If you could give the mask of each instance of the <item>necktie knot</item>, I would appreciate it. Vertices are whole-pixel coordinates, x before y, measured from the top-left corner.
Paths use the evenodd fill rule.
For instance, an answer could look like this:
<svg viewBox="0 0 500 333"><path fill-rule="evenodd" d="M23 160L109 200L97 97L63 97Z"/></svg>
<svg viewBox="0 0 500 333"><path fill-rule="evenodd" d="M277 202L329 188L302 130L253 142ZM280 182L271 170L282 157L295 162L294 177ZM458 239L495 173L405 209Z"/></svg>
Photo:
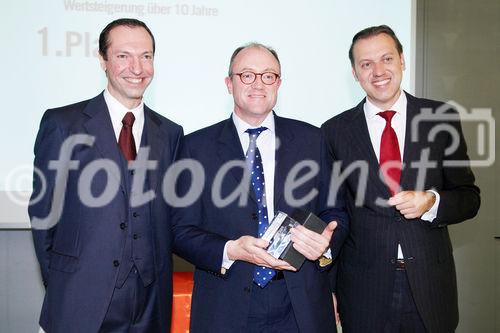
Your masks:
<svg viewBox="0 0 500 333"><path fill-rule="evenodd" d="M132 112L127 112L123 118L122 121L123 126L132 127L134 123L135 119L135 117Z"/></svg>
<svg viewBox="0 0 500 333"><path fill-rule="evenodd" d="M397 112L390 110L386 110L388 111L385 111L377 113L377 115L378 115L385 119L390 126L392 119L396 113Z"/></svg>
<svg viewBox="0 0 500 333"><path fill-rule="evenodd" d="M250 128L245 131L245 132L249 134L250 141L255 141L260 134L264 131L267 130L267 127L261 126L262 127L254 128Z"/></svg>

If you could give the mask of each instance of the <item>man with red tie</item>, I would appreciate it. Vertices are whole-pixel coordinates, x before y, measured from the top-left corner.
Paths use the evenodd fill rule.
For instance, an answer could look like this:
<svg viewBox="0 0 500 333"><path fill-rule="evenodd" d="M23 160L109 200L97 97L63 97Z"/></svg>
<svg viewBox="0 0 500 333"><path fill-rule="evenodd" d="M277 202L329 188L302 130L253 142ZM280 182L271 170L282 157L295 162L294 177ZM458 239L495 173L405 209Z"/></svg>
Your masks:
<svg viewBox="0 0 500 333"><path fill-rule="evenodd" d="M341 175L346 176L347 204L350 215L350 233L343 246L338 268L337 293L343 332L426 332L437 333L454 332L458 322L456 277L451 244L446 225L462 222L476 215L480 204L479 190L475 185L457 112L444 103L415 97L403 91L400 86L405 65L402 45L391 28L384 25L364 29L354 36L349 52L353 75L367 95L357 106L329 120L322 127L333 159L341 162ZM422 109L443 110L450 120L429 119L418 122L422 115ZM439 128L449 128L449 131L434 131Z"/></svg>
<svg viewBox="0 0 500 333"><path fill-rule="evenodd" d="M168 332L170 328L170 310L172 291L172 276L170 207L158 192L163 176L176 157L183 128L148 108L143 101L143 94L153 78L155 45L153 34L143 22L133 19L118 19L108 24L101 33L99 40L99 60L108 82L106 89L96 97L75 104L47 110L43 116L35 145L35 169L33 201L29 208L35 248L46 292L39 323L47 333L146 332ZM145 170L137 167L142 159L156 166ZM155 197L145 201L143 193L156 193Z"/></svg>

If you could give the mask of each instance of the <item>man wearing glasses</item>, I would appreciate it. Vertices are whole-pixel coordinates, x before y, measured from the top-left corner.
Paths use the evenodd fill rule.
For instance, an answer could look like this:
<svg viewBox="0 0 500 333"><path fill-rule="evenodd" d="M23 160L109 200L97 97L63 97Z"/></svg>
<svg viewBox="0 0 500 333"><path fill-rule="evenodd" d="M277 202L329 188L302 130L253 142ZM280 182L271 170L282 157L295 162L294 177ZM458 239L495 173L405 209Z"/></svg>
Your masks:
<svg viewBox="0 0 500 333"><path fill-rule="evenodd" d="M335 332L335 318L328 272L333 261L322 255L330 248L334 261L345 234L347 222L342 200L338 200L336 205L327 206L330 164L319 129L303 122L279 117L272 112L281 82L279 60L275 51L263 45L253 43L236 49L231 58L226 85L234 100L234 109L230 118L186 136L183 150L183 157L193 159L201 164L205 175L200 198L192 205L184 209L179 209L174 220L175 247L178 253L196 265L190 332ZM286 262L270 256L265 249L268 243L260 238L277 210L291 214L295 207L314 213L329 224L321 235L299 226L291 230L295 249L307 258L298 272ZM186 193L194 178L187 176L179 180L180 193ZM197 227L209 232L192 238ZM313 163L314 167L300 167L304 162ZM223 168L228 168L221 178L217 176Z"/></svg>

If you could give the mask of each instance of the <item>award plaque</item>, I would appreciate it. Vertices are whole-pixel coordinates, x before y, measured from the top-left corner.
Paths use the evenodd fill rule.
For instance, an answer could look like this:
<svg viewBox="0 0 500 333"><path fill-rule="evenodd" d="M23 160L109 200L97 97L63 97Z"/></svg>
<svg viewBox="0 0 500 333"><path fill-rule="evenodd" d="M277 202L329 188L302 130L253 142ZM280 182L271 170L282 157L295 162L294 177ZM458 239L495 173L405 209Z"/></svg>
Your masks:
<svg viewBox="0 0 500 333"><path fill-rule="evenodd" d="M261 239L271 242L267 248L267 252L277 259L281 259L287 262L298 270L306 258L296 250L292 246L290 229L299 225L302 225L310 230L318 233L322 233L326 227L326 223L312 213L299 210L295 210L289 215L283 212L278 211L273 220L272 220Z"/></svg>

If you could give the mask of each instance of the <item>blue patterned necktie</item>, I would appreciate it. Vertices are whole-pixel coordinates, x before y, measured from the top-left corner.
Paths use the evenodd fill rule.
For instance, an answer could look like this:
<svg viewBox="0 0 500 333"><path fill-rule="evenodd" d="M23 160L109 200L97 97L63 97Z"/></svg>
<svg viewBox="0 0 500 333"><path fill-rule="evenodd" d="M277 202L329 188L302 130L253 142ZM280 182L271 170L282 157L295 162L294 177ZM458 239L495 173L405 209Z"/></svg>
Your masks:
<svg viewBox="0 0 500 333"><path fill-rule="evenodd" d="M261 155L257 146L257 139L260 134L267 129L265 126L253 129L247 129L246 131L249 135L249 146L246 155L246 160L251 172L251 181L257 202L259 219L258 230L259 239L263 235L269 223L266 202L265 188L264 173ZM262 288L266 286L269 281L273 278L276 273L273 269L259 266L255 268L254 275L254 282Z"/></svg>

